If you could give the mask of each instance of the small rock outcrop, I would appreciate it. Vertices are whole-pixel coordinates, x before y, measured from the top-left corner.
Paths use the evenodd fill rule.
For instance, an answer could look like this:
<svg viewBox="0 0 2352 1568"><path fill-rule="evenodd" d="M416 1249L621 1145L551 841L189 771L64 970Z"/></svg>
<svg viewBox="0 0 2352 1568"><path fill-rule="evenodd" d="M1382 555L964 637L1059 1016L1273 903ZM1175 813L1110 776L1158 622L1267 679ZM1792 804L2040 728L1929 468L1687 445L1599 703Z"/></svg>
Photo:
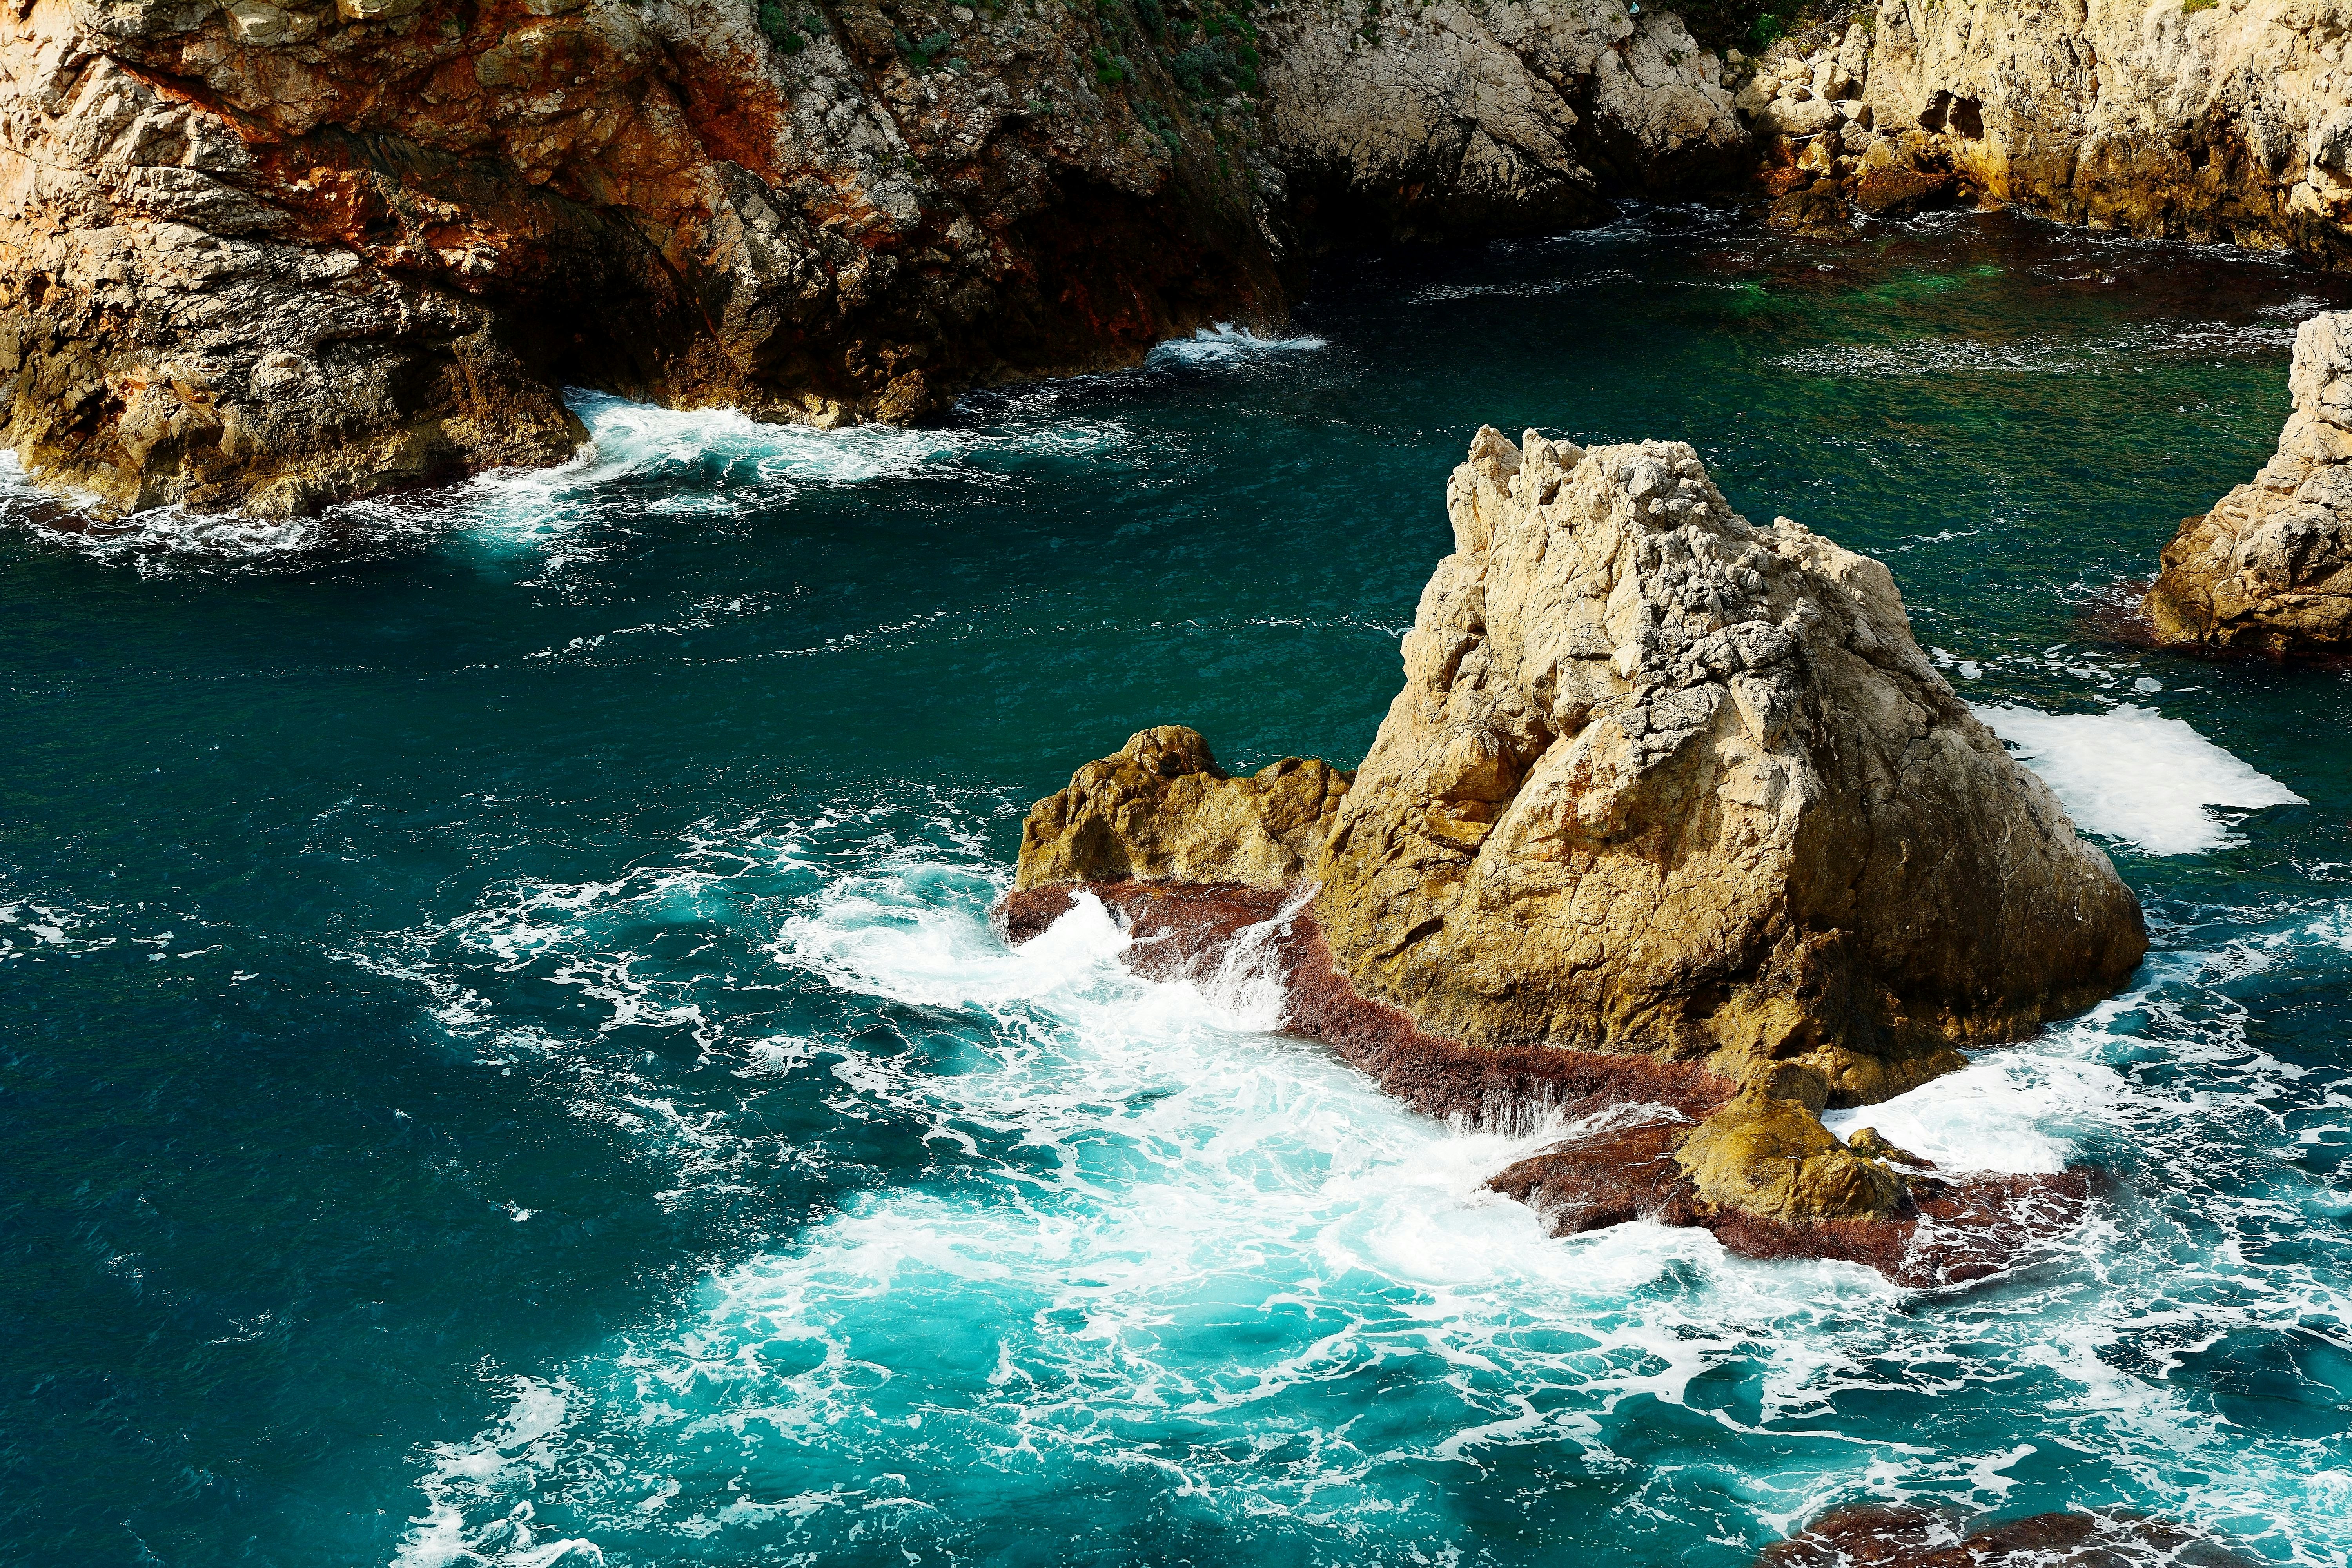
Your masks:
<svg viewBox="0 0 2352 1568"><path fill-rule="evenodd" d="M1407 679L1339 813L1320 869L1317 914L1353 984L1436 1033L1488 1045L1529 1040L1710 1061L1735 1082L1763 1076L1779 1094L1811 1105L1871 1103L1955 1066L1955 1047L2009 1039L2114 991L2145 953L2140 910L2102 851L2080 839L2054 797L1960 701L1915 643L1887 569L1784 519L1758 530L1731 510L1688 445L1654 442L1582 451L1529 433L1523 448L1486 429L1448 489L1457 550L1437 566L1404 647Z"/></svg>
<svg viewBox="0 0 2352 1568"><path fill-rule="evenodd" d="M2231 490L2204 516L2188 519L2161 553L2161 573L2142 605L2160 643L2188 648L2252 651L2273 656L2352 651L2352 312L2327 312L2304 321L2297 333L2290 382L2294 405L2275 454L2252 480Z"/></svg>
<svg viewBox="0 0 2352 1568"><path fill-rule="evenodd" d="M2256 1561L2217 1536L2168 1521L2120 1510L2051 1512L1976 1525L1957 1510L1908 1504L1864 1504L1840 1509L1818 1518L1799 1534L1765 1549L1755 1568L2253 1568Z"/></svg>
<svg viewBox="0 0 2352 1568"><path fill-rule="evenodd" d="M1024 822L1015 888L1129 879L1279 888L1297 880L1312 869L1351 776L1319 761L1287 758L1247 777L1234 778L1219 768L1206 742L1194 731L1178 725L1140 731L1116 755L1080 767L1065 790L1037 804Z"/></svg>
<svg viewBox="0 0 2352 1568"><path fill-rule="evenodd" d="M2053 796L1958 700L1920 652L1886 569L1783 519L1760 531L1731 510L1688 446L1654 442L1582 450L1528 433L1523 447L1483 429L1448 487L1457 551L1438 564L1403 647L1407 679L1356 774L1291 758L1244 779L1224 774L1198 733L1175 726L1143 731L1032 809L1001 921L1013 941L1036 933L1087 893L1129 921L1146 973L1199 974L1250 944L1291 997L1286 1016L1424 1110L1507 1122L1530 1111L1602 1119L1494 1180L1570 1232L1638 1217L1703 1226L1750 1255L1845 1257L1922 1285L1979 1278L2089 1202L2087 1175L1943 1177L1874 1135L1844 1143L1822 1124L1822 1107L1882 1100L1962 1063L1956 1047L2008 1039L2113 991L2146 952L2140 909L2102 853L2081 840Z"/></svg>

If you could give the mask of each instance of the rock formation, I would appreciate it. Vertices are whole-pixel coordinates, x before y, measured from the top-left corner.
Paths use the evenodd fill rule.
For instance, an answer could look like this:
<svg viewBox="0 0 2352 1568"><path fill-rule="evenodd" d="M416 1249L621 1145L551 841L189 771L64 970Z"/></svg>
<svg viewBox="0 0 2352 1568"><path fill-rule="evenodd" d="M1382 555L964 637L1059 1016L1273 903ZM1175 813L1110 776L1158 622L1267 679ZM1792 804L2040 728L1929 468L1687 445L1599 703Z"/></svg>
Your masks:
<svg viewBox="0 0 2352 1568"><path fill-rule="evenodd" d="M1842 1508L1820 1518L1800 1534L1765 1549L1756 1568L2252 1568L2256 1560L2204 1532L2124 1511L2046 1513L1972 1527L1964 1515L1911 1504L1868 1505Z"/></svg>
<svg viewBox="0 0 2352 1568"><path fill-rule="evenodd" d="M1276 243L1247 158L1224 159L1213 121L1172 107L1190 102L1130 15L1028 3L983 6L724 0L26 0L0 32L0 360L7 439L33 470L122 508L163 503L290 514L346 496L503 463L552 461L581 436L556 390L573 382L677 404L729 403L770 419L912 418L973 381L1116 364L1212 318L1267 319L1286 308Z"/></svg>
<svg viewBox="0 0 2352 1568"><path fill-rule="evenodd" d="M2317 314L2299 327L2289 382L2294 405L2275 454L2252 480L2231 490L2208 514L2185 521L2161 554L2161 574L2143 602L2159 641L2175 647L2280 654L2352 652L2352 312Z"/></svg>
<svg viewBox="0 0 2352 1568"><path fill-rule="evenodd" d="M1867 214L1979 195L2063 219L2125 232L2296 249L2334 265L2352 255L2352 72L2345 68L2346 27L2334 11L2298 0L2074 0L2052 7L2014 0L1887 0L1843 28L1786 40L1765 56L1738 100L1763 136L1784 221L1818 229L1842 222L1848 203Z"/></svg>
<svg viewBox="0 0 2352 1568"><path fill-rule="evenodd" d="M1304 217L1328 232L1466 238L1578 226L1605 214L1604 195L1632 191L1666 194L1727 182L1747 168L1751 144L1721 83L1721 58L1699 47L1671 12L1629 18L1622 6L1566 0L1506 0L1384 9L1373 5L1282 5L1268 16L1267 155L1281 167Z"/></svg>
<svg viewBox="0 0 2352 1568"><path fill-rule="evenodd" d="M1020 887L1135 879L1282 887L1310 872L1351 777L1319 761L1287 758L1248 778L1232 778L1219 768L1205 741L1193 730L1167 725L1138 732L1117 755L1081 767L1063 792L1038 803L1024 823L1018 871Z"/></svg>
<svg viewBox="0 0 2352 1568"><path fill-rule="evenodd" d="M289 516L352 495L564 457L583 434L558 394L575 384L680 405L727 404L779 421L917 420L973 384L1132 363L1156 342L1215 320L1280 321L1299 272L1285 166L1313 188L1311 222L1345 233L1543 230L1597 212L1601 194L1688 184L1746 145L1714 61L1665 17L1633 27L1612 0L1522 0L1398 13L1238 0L24 0L0 31L0 418L29 470L120 510L163 504Z"/></svg>
<svg viewBox="0 0 2352 1568"><path fill-rule="evenodd" d="M1654 442L1581 452L1530 434L1524 449L1484 430L1448 489L1457 548L1433 574L1405 645L1406 680L1338 815L1321 868L1317 911L1343 969L1366 994L1394 1003L1428 1030L1477 1043L1528 1041L1709 1059L1738 1082L1760 1073L1806 1104L1866 1104L1953 1066L1953 1047L2010 1038L2114 990L2146 950L2138 907L2101 852L2079 838L2054 798L1965 707L1919 651L1887 570L1784 519L1760 531L1732 511L1687 445Z"/></svg>
<svg viewBox="0 0 2352 1568"><path fill-rule="evenodd" d="M1290 758L1249 779L1228 778L1191 730L1146 731L1032 810L1003 921L1017 941L1092 890L1152 939L1145 963L1180 971L1255 932L1291 990L1290 1017L1424 1110L1489 1117L1534 1105L1562 1113L1643 1105L1496 1178L1572 1231L1639 1215L1710 1227L1745 1251L1852 1257L1919 1283L1963 1279L2088 1200L2082 1176L1947 1181L1876 1138L1843 1144L1816 1112L1887 1098L1961 1063L1955 1047L2008 1039L2113 991L2147 948L2137 902L2041 784L1971 716L1919 651L1887 571L1784 519L1759 531L1731 510L1687 445L1653 442L1582 451L1529 432L1523 447L1486 429L1448 487L1457 549L1437 566L1403 647L1407 680L1355 775Z"/></svg>

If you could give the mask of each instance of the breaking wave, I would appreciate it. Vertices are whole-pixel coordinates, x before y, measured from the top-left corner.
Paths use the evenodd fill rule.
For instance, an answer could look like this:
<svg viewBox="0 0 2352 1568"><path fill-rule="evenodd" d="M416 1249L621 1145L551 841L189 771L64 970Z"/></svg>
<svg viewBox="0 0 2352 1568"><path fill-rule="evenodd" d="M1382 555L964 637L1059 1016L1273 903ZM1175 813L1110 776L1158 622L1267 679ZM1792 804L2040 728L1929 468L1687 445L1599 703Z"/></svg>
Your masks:
<svg viewBox="0 0 2352 1568"><path fill-rule="evenodd" d="M2231 1531L2291 1562L2331 1562L2352 1539L2352 1455L2342 1435L2286 1436L2235 1426L2171 1372L2245 1336L2341 1332L2346 1305L2329 1186L2249 1150L2335 1123L2341 1074L2293 1076L2248 1041L2222 991L2249 961L2342 975L2352 956L2341 910L2159 955L2139 991L1915 1095L1840 1117L1953 1166L2036 1171L2098 1160L2124 1180L2058 1256L1996 1287L1923 1298L1851 1265L1739 1260L1702 1232L1636 1225L1563 1241L1484 1181L1562 1129L1511 1139L1444 1126L1408 1111L1311 1043L1278 1035L1262 987L1141 982L1119 965L1126 936L1090 899L1023 949L1006 949L986 920L1005 879L961 808L698 829L675 856L598 882L492 886L472 913L376 958L433 985L436 1015L479 1059L572 1062L584 1115L628 1116L690 1191L792 1153L767 1128L628 1078L646 1039L673 1035L739 1084L814 1078L841 1125L906 1127L926 1152L919 1167L745 1255L719 1259L677 1308L561 1365L485 1369L486 1423L423 1449L404 1566L1014 1557L1049 1519L1055 1559L1236 1554L1407 1563L1461 1536L1470 1499L1507 1500L1513 1530L1590 1542L1595 1561L1642 1563L1701 1528L1727 1563L1836 1502L1917 1500L2007 1511L2098 1499ZM1917 1441L1916 1396L1937 1397L1938 1443Z"/></svg>

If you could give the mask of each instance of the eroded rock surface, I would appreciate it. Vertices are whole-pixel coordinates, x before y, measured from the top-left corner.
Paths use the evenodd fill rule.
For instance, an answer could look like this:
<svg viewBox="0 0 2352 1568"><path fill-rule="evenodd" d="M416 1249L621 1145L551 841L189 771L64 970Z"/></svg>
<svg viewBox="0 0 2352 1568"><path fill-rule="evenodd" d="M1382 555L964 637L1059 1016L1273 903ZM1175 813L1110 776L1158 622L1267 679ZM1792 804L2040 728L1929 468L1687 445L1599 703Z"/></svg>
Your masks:
<svg viewBox="0 0 2352 1568"><path fill-rule="evenodd" d="M1746 168L1751 145L1722 83L1721 57L1700 47L1671 12L1629 18L1622 7L1566 0L1517 0L1391 8L1293 3L1275 9L1267 25L1267 149L1310 218L1347 231L1439 237L1545 230L1591 221L1604 211L1604 195L1632 191L1665 194L1727 181Z"/></svg>
<svg viewBox="0 0 2352 1568"><path fill-rule="evenodd" d="M1523 447L1483 429L1448 489L1457 550L1437 566L1404 647L1407 680L1356 775L1290 758L1246 780L1226 776L1193 731L1145 731L1034 807L1024 828L1017 883L999 916L1017 942L1094 896L1129 922L1145 972L1207 979L1248 961L1285 985L1287 1025L1327 1041L1398 1095L1430 1112L1522 1128L1530 1113L1582 1119L1584 1131L1495 1179L1570 1232L1633 1218L1707 1226L1737 1251L1847 1258L1921 1285L1976 1279L2083 1214L2088 1176L1945 1176L1869 1132L1844 1143L1821 1123L1822 1106L1881 1100L1960 1064L1957 1046L2005 1039L2114 990L2147 947L2137 902L2054 802L1957 699L1919 651L1887 571L1784 519L1759 531L1730 510L1688 446L1654 442L1580 451L1529 433Z"/></svg>
<svg viewBox="0 0 2352 1568"><path fill-rule="evenodd" d="M2309 319L2298 330L2289 384L2294 405L2275 454L2252 480L2233 489L2202 517L2188 519L2161 554L2161 574L2144 599L2144 608L2160 641L2173 646L2276 654L2352 652L2352 313L2326 312Z"/></svg>
<svg viewBox="0 0 2352 1568"><path fill-rule="evenodd" d="M556 395L570 381L678 405L725 403L775 420L914 419L975 381L1114 365L1212 319L1271 320L1287 309L1279 241L1247 158L1228 159L1158 52L1128 47L1134 18L1089 8L761 0L572 0L29 1L0 26L0 343L8 438L34 470L125 508L169 502L277 513L487 466L560 458L581 435Z"/></svg>
<svg viewBox="0 0 2352 1568"><path fill-rule="evenodd" d="M1037 804L1024 822L1016 887L1024 889L1051 884L1171 879L1190 883L1282 887L1297 880L1313 868L1351 776L1318 761L1287 758L1247 777L1233 778L1219 768L1206 742L1194 730L1166 725L1136 733L1118 754L1080 767L1065 790Z"/></svg>
<svg viewBox="0 0 2352 1568"><path fill-rule="evenodd" d="M1689 446L1654 442L1582 451L1529 434L1524 448L1486 429L1448 489L1457 548L1433 574L1404 648L1407 679L1339 813L1320 869L1317 912L1344 970L1365 994L1396 1004L1425 1029L1479 1044L1530 1041L1696 1059L1810 1105L1870 1103L1956 1066L1955 1047L2006 1039L2111 992L2138 963L2147 943L2137 903L2100 851L2081 840L2047 787L2013 760L1921 655L1887 570L1785 519L1759 530L1731 510Z"/></svg>
<svg viewBox="0 0 2352 1568"><path fill-rule="evenodd" d="M728 405L774 421L919 420L971 384L1133 363L1155 342L1219 320L1264 325L1284 318L1304 259L1286 168L1315 188L1308 225L1378 235L1543 229L1594 214L1601 194L1676 187L1746 148L1715 61L1665 17L1632 26L1612 0L1528 0L1393 13L1236 0L24 0L0 27L0 433L33 472L119 510L164 504L289 516L362 493L564 457L583 435L558 392L576 384L677 405Z"/></svg>
<svg viewBox="0 0 2352 1568"><path fill-rule="evenodd" d="M2294 248L2335 265L2352 256L2352 74L2344 68L2347 17L2307 0L2232 0L2217 5L2087 0L2051 7L2019 0L1888 0L1843 27L1782 41L1740 85L1738 102L1760 134L1780 221L1817 233L1833 233L1858 215L1898 215L1926 205L1987 197L2073 222L2138 235Z"/></svg>

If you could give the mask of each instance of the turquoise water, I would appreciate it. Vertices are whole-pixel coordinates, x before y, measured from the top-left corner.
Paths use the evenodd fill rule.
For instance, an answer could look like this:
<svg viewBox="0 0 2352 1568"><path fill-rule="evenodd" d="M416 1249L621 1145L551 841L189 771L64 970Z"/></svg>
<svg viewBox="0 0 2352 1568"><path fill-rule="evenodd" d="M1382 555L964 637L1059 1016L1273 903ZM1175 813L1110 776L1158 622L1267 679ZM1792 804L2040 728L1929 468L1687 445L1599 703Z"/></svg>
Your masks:
<svg viewBox="0 0 2352 1568"><path fill-rule="evenodd" d="M1505 1563L1732 1564L1834 1503L1913 1498L1995 1516L2120 1503L2227 1531L2262 1559L2341 1564L2352 1550L2352 1239L2345 1157L2352 1089L2352 686L2340 672L2207 665L2143 651L2106 629L2176 521L2252 473L2276 438L2294 322L2345 292L2277 262L1951 215L1867 247L1800 247L1692 213L1657 212L1580 237L1335 264L1288 339L1178 344L1139 372L977 400L949 431L796 432L582 398L597 447L569 468L360 508L264 537L166 517L108 534L20 494L0 535L5 800L0 803L0 1560L58 1563ZM1634 1226L1563 1242L1480 1183L1543 1140L1452 1131L1390 1103L1313 1044L1269 1033L1274 1001L1245 975L1202 989L1128 979L1110 923L1087 908L1016 953L987 930L1027 803L1147 722L1192 722L1241 766L1294 752L1360 758L1399 679L1397 639L1448 533L1443 481L1481 421L1599 439L1689 438L1752 519L1786 512L1893 565L1925 646L2053 779L2147 903L2157 950L2126 996L1866 1119L1937 1158L2016 1171L2095 1161L2111 1177L2093 1223L2005 1279L1947 1297L1904 1292L1855 1268L1736 1260L1701 1233Z"/></svg>

